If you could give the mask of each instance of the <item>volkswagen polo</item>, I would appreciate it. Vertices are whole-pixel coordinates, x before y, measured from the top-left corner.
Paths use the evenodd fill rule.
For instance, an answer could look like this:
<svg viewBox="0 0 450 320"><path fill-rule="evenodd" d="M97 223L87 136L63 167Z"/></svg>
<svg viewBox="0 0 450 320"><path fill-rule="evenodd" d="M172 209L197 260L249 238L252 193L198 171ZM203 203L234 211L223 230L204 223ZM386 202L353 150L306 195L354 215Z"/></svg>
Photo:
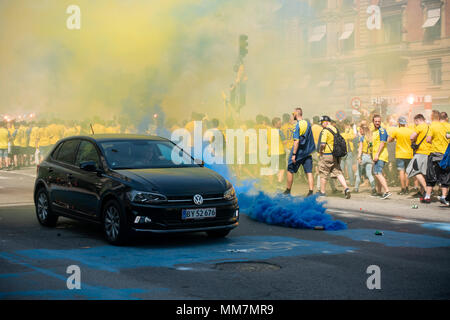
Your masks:
<svg viewBox="0 0 450 320"><path fill-rule="evenodd" d="M237 198L232 184L220 175L197 161L171 141L160 137L140 135L111 134L102 135L75 136L60 140L42 163L38 166L34 192L34 198L37 218L40 224L50 227L56 226L59 216L89 221L102 224L106 239L113 244L122 244L134 233L165 233L205 231L210 237L224 237L239 224L239 208Z"/></svg>

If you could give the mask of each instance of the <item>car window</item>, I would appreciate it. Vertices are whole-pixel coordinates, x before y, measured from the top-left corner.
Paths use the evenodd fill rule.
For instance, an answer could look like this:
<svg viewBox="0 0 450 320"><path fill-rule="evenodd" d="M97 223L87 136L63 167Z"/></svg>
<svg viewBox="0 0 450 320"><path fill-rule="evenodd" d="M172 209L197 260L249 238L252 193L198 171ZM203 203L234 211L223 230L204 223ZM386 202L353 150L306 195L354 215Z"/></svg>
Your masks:
<svg viewBox="0 0 450 320"><path fill-rule="evenodd" d="M76 166L79 166L81 162L94 161L96 164L98 168L99 166L99 156L94 144L88 141L81 141L78 151L75 163Z"/></svg>
<svg viewBox="0 0 450 320"><path fill-rule="evenodd" d="M103 150L107 162L111 169L132 169L155 168L160 168L193 166L197 166L191 157L176 145L168 141L142 140L132 140L126 141L109 141L100 143L100 146ZM171 159L174 154L177 159Z"/></svg>
<svg viewBox="0 0 450 320"><path fill-rule="evenodd" d="M59 151L60 150L62 145L64 144L62 143L60 143L55 149L52 153L51 156L51 158L56 159Z"/></svg>
<svg viewBox="0 0 450 320"><path fill-rule="evenodd" d="M56 160L62 162L70 164L74 164L75 158L75 154L77 147L79 143L79 140L69 140L65 142L64 142L62 146L59 149Z"/></svg>

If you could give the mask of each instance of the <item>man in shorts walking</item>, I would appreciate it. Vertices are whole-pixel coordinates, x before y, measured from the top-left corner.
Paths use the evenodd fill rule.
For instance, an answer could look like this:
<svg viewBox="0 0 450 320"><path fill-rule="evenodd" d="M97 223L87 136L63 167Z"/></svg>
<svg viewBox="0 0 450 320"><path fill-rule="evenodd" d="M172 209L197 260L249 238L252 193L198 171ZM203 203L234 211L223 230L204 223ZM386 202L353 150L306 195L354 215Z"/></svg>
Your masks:
<svg viewBox="0 0 450 320"><path fill-rule="evenodd" d="M333 154L334 146L334 134L338 133L338 131L335 127L331 125L331 119L326 115L321 117L320 121L323 128L319 140L319 172L321 181L320 186L320 191L317 193L321 196L325 196L326 184L329 177L333 178L337 178L340 183L344 188L344 193L346 198L349 199L351 195L345 179L343 175L342 171L340 167L340 159L336 158Z"/></svg>

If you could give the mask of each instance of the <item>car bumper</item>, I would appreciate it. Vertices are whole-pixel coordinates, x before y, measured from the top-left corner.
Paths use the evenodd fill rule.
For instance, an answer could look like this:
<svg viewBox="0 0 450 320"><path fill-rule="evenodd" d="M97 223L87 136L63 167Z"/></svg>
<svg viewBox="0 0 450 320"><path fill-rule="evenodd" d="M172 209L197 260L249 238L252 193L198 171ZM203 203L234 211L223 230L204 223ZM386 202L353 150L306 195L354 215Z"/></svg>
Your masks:
<svg viewBox="0 0 450 320"><path fill-rule="evenodd" d="M239 216L239 207L236 200L235 202L223 202L214 204L210 204L202 206L182 205L138 205L130 204L126 210L129 224L132 230L138 232L163 233L171 233L192 232L225 229L232 229L238 226ZM192 220L182 220L182 209L204 208L215 207L216 208L216 217L212 218L207 218Z"/></svg>
<svg viewBox="0 0 450 320"><path fill-rule="evenodd" d="M177 233L181 233L200 232L204 231L223 230L230 230L236 228L239 224L239 222L235 222L234 224L228 225L219 226L203 227L188 228L176 229L144 229L132 227L132 231L139 233L151 233L158 234Z"/></svg>

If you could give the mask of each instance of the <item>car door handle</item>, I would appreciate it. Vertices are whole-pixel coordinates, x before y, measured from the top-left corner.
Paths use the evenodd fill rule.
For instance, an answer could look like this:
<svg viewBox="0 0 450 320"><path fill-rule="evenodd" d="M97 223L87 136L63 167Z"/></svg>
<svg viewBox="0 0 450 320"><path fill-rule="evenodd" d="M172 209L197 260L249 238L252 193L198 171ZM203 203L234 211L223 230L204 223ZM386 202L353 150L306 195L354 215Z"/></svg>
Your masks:
<svg viewBox="0 0 450 320"><path fill-rule="evenodd" d="M53 173L54 171L54 169L50 168L48 170L49 173Z"/></svg>

